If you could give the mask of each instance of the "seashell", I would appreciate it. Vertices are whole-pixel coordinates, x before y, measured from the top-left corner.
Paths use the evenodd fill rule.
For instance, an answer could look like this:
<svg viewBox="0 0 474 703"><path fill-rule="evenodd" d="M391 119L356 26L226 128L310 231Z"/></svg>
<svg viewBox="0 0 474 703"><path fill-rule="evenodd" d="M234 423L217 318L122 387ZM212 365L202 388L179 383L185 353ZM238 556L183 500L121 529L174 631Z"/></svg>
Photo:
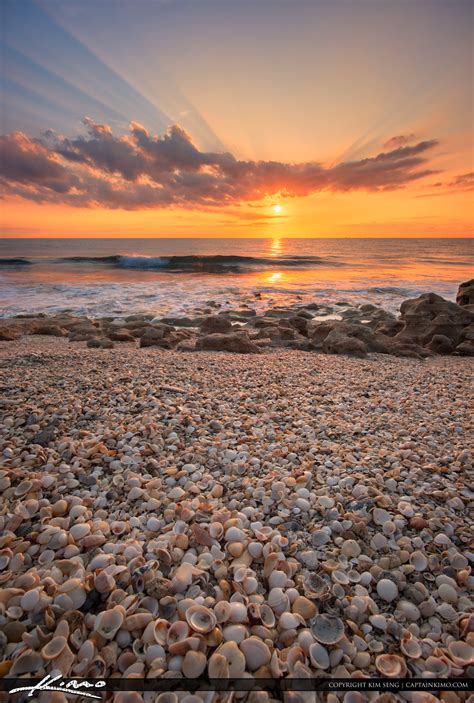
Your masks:
<svg viewBox="0 0 474 703"><path fill-rule="evenodd" d="M438 588L438 595L441 600L446 603L452 604L456 604L458 600L458 594L455 588L450 585L446 583L442 583Z"/></svg>
<svg viewBox="0 0 474 703"><path fill-rule="evenodd" d="M238 678L242 677L245 671L246 663L245 657L236 642L230 640L223 643L215 652L224 658L228 672L228 676ZM210 670L209 670L209 674L211 677Z"/></svg>
<svg viewBox="0 0 474 703"><path fill-rule="evenodd" d="M250 542L247 546L247 550L250 555L251 555L252 559L260 559L262 555L263 551L263 547L261 543L259 542Z"/></svg>
<svg viewBox="0 0 474 703"><path fill-rule="evenodd" d="M143 642L147 644L154 644L165 645L167 641L167 633L170 626L169 622L164 619L157 619L147 625L141 637Z"/></svg>
<svg viewBox="0 0 474 703"><path fill-rule="evenodd" d="M443 659L433 656L429 656L424 663L424 676L430 678L445 678L449 676L451 672L451 667L447 660Z"/></svg>
<svg viewBox="0 0 474 703"><path fill-rule="evenodd" d="M187 609L185 616L188 624L193 630L199 633L207 633L214 629L217 623L216 617L212 611L203 606L196 605Z"/></svg>
<svg viewBox="0 0 474 703"><path fill-rule="evenodd" d="M242 556L244 552L245 548L244 544L240 542L229 542L226 546L226 550L232 557L236 559Z"/></svg>
<svg viewBox="0 0 474 703"><path fill-rule="evenodd" d="M379 525L383 525L385 523L390 521L391 517L389 513L384 509L380 508L374 508L372 515L373 520L375 524Z"/></svg>
<svg viewBox="0 0 474 703"><path fill-rule="evenodd" d="M222 623L226 622L229 618L231 613L231 605L228 601L222 600L217 603L214 607L214 614L216 618L217 623Z"/></svg>
<svg viewBox="0 0 474 703"><path fill-rule="evenodd" d="M354 540L350 539L344 541L341 549L341 553L349 558L354 558L358 557L361 553L361 548L358 542Z"/></svg>
<svg viewBox="0 0 474 703"><path fill-rule="evenodd" d="M210 679L217 678L229 678L229 666L226 658L217 652L216 652L211 655L209 660L208 667L208 674Z"/></svg>
<svg viewBox="0 0 474 703"><path fill-rule="evenodd" d="M41 656L47 661L56 659L61 653L67 645L67 638L60 636L56 636L48 643L42 648L41 652Z"/></svg>
<svg viewBox="0 0 474 703"><path fill-rule="evenodd" d="M450 658L457 666L466 667L474 664L474 647L466 642L460 641L453 641L448 644L448 650Z"/></svg>
<svg viewBox="0 0 474 703"><path fill-rule="evenodd" d="M32 611L38 606L40 599L40 589L32 589L34 590L27 591L22 597L20 601L21 608L26 611Z"/></svg>
<svg viewBox="0 0 474 703"><path fill-rule="evenodd" d="M189 585L192 583L194 577L202 575L204 572L200 569L195 568L193 565L187 562L183 562L178 568L171 579L171 586L174 591L178 593L184 593Z"/></svg>
<svg viewBox="0 0 474 703"><path fill-rule="evenodd" d="M278 622L278 629L283 630L296 629L304 623L304 619L299 615L291 612L285 611L280 616Z"/></svg>
<svg viewBox="0 0 474 703"><path fill-rule="evenodd" d="M260 620L263 625L268 628L274 628L276 620L274 612L270 606L264 603L260 607Z"/></svg>
<svg viewBox="0 0 474 703"><path fill-rule="evenodd" d="M255 671L261 667L269 663L271 659L271 653L269 647L263 641L256 637L252 636L241 642L240 647L241 652L244 654L247 666L250 671Z"/></svg>
<svg viewBox="0 0 474 703"><path fill-rule="evenodd" d="M259 584L256 578L252 576L250 576L243 579L242 583L244 590L247 595L251 595L257 592Z"/></svg>
<svg viewBox="0 0 474 703"><path fill-rule="evenodd" d="M275 570L280 560L279 553L274 552L269 554L269 555L265 557L263 573L264 577L268 579L273 570Z"/></svg>
<svg viewBox="0 0 474 703"><path fill-rule="evenodd" d="M325 614L319 614L314 617L310 624L312 632L317 641L323 644L334 644L340 641L344 635L344 624L342 620L336 616Z"/></svg>
<svg viewBox="0 0 474 703"><path fill-rule="evenodd" d="M278 615L289 608L289 601L288 597L284 591L280 588L272 588L269 593L267 598L267 602L274 612Z"/></svg>
<svg viewBox="0 0 474 703"><path fill-rule="evenodd" d="M94 624L94 631L101 635L105 640L112 640L120 628L121 628L124 621L125 611L123 607L118 605L111 609L100 612L96 617Z"/></svg>
<svg viewBox="0 0 474 703"><path fill-rule="evenodd" d="M44 666L44 663L39 653L33 651L28 649L21 654L20 656L16 657L8 673L11 676L20 676L26 673L34 673L41 670Z"/></svg>
<svg viewBox="0 0 474 703"><path fill-rule="evenodd" d="M171 625L167 631L166 638L166 642L168 646L182 640L186 639L189 635L189 627L187 622L180 620L175 622Z"/></svg>
<svg viewBox="0 0 474 703"><path fill-rule="evenodd" d="M389 602L395 600L398 596L398 589L395 583L388 579L382 579L378 581L376 589L378 594L384 601Z"/></svg>
<svg viewBox="0 0 474 703"><path fill-rule="evenodd" d="M221 522L212 522L209 526L209 533L212 538L218 540L223 536L224 532L224 528Z"/></svg>
<svg viewBox="0 0 474 703"><path fill-rule="evenodd" d="M305 653L302 647L296 646L291 646L286 656L286 666L289 673L293 675L298 664L305 664L307 660Z"/></svg>
<svg viewBox="0 0 474 703"><path fill-rule="evenodd" d="M246 535L242 530L235 526L231 526L226 530L224 538L226 542L237 542L246 543Z"/></svg>
<svg viewBox="0 0 474 703"><path fill-rule="evenodd" d="M243 603L235 602L231 602L228 620L229 622L238 623L244 623L248 622L248 618L247 607Z"/></svg>
<svg viewBox="0 0 474 703"><path fill-rule="evenodd" d="M233 641L239 644L248 636L248 632L247 628L243 625L239 624L231 624L224 627L222 631L223 637L225 641Z"/></svg>
<svg viewBox="0 0 474 703"><path fill-rule="evenodd" d="M421 657L422 653L422 649L420 644L416 638L413 637L403 638L400 644L400 648L403 653L410 658L417 659Z"/></svg>
<svg viewBox="0 0 474 703"><path fill-rule="evenodd" d="M306 597L313 600L322 599L329 593L329 586L325 580L315 572L306 572L303 579L303 586Z"/></svg>
<svg viewBox="0 0 474 703"><path fill-rule="evenodd" d="M156 703L178 703L179 700L177 695L175 693L171 692L163 692L158 695L156 699Z"/></svg>
<svg viewBox="0 0 474 703"><path fill-rule="evenodd" d="M148 612L140 612L129 616L125 619L123 627L130 632L143 630L149 623L153 621L153 615Z"/></svg>
<svg viewBox="0 0 474 703"><path fill-rule="evenodd" d="M183 660L181 670L186 678L198 678L204 671L207 664L207 659L204 653L197 651L190 650L186 652Z"/></svg>
<svg viewBox="0 0 474 703"><path fill-rule="evenodd" d="M324 670L330 668L330 660L329 655L325 647L324 647L318 642L311 644L309 650L309 654L312 665L316 668L322 669Z"/></svg>
<svg viewBox="0 0 474 703"><path fill-rule="evenodd" d="M415 569L417 571L421 572L426 570L428 566L428 560L426 556L422 551L416 551L411 554L409 559L410 563Z"/></svg>
<svg viewBox="0 0 474 703"><path fill-rule="evenodd" d="M268 582L271 589L274 588L284 588L286 585L288 579L287 574L282 571L275 570L270 573L268 578Z"/></svg>
<svg viewBox="0 0 474 703"><path fill-rule="evenodd" d="M376 656L375 665L378 671L384 676L391 678L402 678L405 676L407 669L406 664L403 658L397 655L391 654L383 654Z"/></svg>

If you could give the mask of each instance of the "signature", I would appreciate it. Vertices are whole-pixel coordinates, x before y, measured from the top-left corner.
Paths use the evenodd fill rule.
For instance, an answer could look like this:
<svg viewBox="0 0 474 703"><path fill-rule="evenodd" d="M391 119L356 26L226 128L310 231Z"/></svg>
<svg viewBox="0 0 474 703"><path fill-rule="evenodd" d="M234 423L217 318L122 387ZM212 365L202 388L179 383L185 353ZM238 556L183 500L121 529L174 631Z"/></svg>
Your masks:
<svg viewBox="0 0 474 703"><path fill-rule="evenodd" d="M96 689L103 688L107 683L102 680L92 683L86 680L79 681L75 679L65 682L61 674L54 676L47 674L40 682L33 686L29 687L21 687L13 689L8 692L11 694L21 692L28 692L28 697L32 697L36 693L42 691L55 691L66 692L70 695L74 695L102 700L102 696L82 690L92 688Z"/></svg>

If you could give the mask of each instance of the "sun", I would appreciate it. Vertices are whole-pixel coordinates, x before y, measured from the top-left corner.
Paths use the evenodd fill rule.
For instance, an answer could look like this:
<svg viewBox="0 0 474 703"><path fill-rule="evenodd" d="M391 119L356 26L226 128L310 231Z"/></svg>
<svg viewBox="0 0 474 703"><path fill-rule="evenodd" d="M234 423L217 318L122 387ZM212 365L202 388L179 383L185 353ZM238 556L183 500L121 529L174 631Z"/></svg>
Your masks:
<svg viewBox="0 0 474 703"><path fill-rule="evenodd" d="M278 214L281 213L282 209L281 205L277 204L273 206L273 211Z"/></svg>

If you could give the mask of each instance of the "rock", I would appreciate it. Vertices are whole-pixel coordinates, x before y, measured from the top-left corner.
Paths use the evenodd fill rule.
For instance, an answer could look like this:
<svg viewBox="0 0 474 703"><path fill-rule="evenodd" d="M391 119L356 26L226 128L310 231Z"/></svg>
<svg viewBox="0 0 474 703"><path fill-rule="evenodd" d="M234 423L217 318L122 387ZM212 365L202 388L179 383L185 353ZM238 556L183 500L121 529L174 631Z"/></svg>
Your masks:
<svg viewBox="0 0 474 703"><path fill-rule="evenodd" d="M449 354L454 351L455 347L451 339L445 335L439 334L435 334L427 346L427 348L434 352L438 354Z"/></svg>
<svg viewBox="0 0 474 703"><path fill-rule="evenodd" d="M260 349L257 344L250 340L247 334L240 332L239 333L225 334L214 333L198 338L195 349L213 351L224 351L240 353L259 353Z"/></svg>
<svg viewBox="0 0 474 703"><path fill-rule="evenodd" d="M98 325L99 324L95 325L91 323L81 323L72 327L69 332L69 341L73 342L86 341L98 336L100 332Z"/></svg>
<svg viewBox="0 0 474 703"><path fill-rule="evenodd" d="M470 279L470 280L460 284L456 297L456 303L460 306L474 305L474 279Z"/></svg>
<svg viewBox="0 0 474 703"><path fill-rule="evenodd" d="M41 324L36 326L31 330L31 334L38 335L54 336L59 337L63 337L67 335L66 331L57 325L49 324Z"/></svg>
<svg viewBox="0 0 474 703"><path fill-rule="evenodd" d="M131 335L134 339L143 337L148 331L149 330L154 328L150 325L146 325L148 326L143 326L135 328L129 331Z"/></svg>
<svg viewBox="0 0 474 703"><path fill-rule="evenodd" d="M160 319L160 322L177 327L198 327L203 322L204 318L200 317L195 318L183 317L165 317Z"/></svg>
<svg viewBox="0 0 474 703"><path fill-rule="evenodd" d="M461 342L464 328L474 321L474 316L471 312L456 304L445 300L440 296L433 293L420 295L419 298L406 300L400 306L400 319L404 324L403 328L395 335L395 339L402 340L410 340L425 347L435 335L443 335L447 337L456 345Z"/></svg>
<svg viewBox="0 0 474 703"><path fill-rule="evenodd" d="M152 324L148 321L142 318L136 318L138 319L129 320L123 325L123 329L126 329L130 331L137 329L151 328Z"/></svg>
<svg viewBox="0 0 474 703"><path fill-rule="evenodd" d="M172 349L184 338L186 338L188 332L185 330L176 331L173 327L161 323L147 330L140 338L139 346L144 347L157 346L166 349Z"/></svg>
<svg viewBox="0 0 474 703"><path fill-rule="evenodd" d="M322 344L322 349L324 353L333 354L345 354L363 358L367 356L367 347L365 343L355 337L351 337L334 329L329 332Z"/></svg>
<svg viewBox="0 0 474 703"><path fill-rule="evenodd" d="M179 351L189 352L193 352L196 351L196 343L191 340L183 340L177 343L176 349Z"/></svg>
<svg viewBox="0 0 474 703"><path fill-rule="evenodd" d="M230 332L232 329L232 323L227 317L220 315L215 316L209 316L205 318L200 325L200 330L202 334L207 334L220 333L224 334Z"/></svg>
<svg viewBox="0 0 474 703"><path fill-rule="evenodd" d="M107 333L107 337L113 341L122 342L133 342L134 338L127 329L121 328Z"/></svg>
<svg viewBox="0 0 474 703"><path fill-rule="evenodd" d="M87 347L94 348L110 349L114 347L113 343L110 339L103 337L93 337L87 341Z"/></svg>
<svg viewBox="0 0 474 703"><path fill-rule="evenodd" d="M458 345L456 348L456 352L464 356L474 356L474 342L471 340L466 340Z"/></svg>
<svg viewBox="0 0 474 703"><path fill-rule="evenodd" d="M14 341L20 337L20 332L16 329L12 327L0 327L0 341Z"/></svg>

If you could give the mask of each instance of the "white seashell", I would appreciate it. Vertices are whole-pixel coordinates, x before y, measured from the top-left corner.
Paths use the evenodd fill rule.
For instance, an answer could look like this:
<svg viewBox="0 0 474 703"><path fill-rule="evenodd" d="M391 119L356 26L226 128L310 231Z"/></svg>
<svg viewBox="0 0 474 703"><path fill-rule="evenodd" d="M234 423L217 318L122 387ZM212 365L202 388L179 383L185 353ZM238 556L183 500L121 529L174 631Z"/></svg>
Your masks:
<svg viewBox="0 0 474 703"><path fill-rule="evenodd" d="M234 623L247 623L248 619L247 607L242 603L236 602L232 602L230 605L230 610L229 614L228 621Z"/></svg>
<svg viewBox="0 0 474 703"><path fill-rule="evenodd" d="M296 614L291 612L285 611L280 616L278 621L278 625L279 629L286 630L291 629L295 629L304 624L304 619L300 616Z"/></svg>
<svg viewBox="0 0 474 703"><path fill-rule="evenodd" d="M200 605L195 605L187 609L185 614L186 620L189 625L195 632L202 633L207 633L214 629L217 623L216 617L212 611L205 607Z"/></svg>
<svg viewBox="0 0 474 703"><path fill-rule="evenodd" d="M281 614L284 611L289 609L289 601L288 597L281 588L272 588L269 593L267 599L268 604L277 615Z"/></svg>
<svg viewBox="0 0 474 703"><path fill-rule="evenodd" d="M253 636L241 641L240 648L245 657L247 667L250 671L254 671L269 663L271 658L271 653L269 647L259 638Z"/></svg>
<svg viewBox="0 0 474 703"><path fill-rule="evenodd" d="M378 581L376 589L378 594L384 601L389 602L395 600L398 596L398 589L395 583L388 579L382 579Z"/></svg>
<svg viewBox="0 0 474 703"><path fill-rule="evenodd" d="M268 581L270 588L284 588L288 580L287 574L282 571L275 570L269 575Z"/></svg>
<svg viewBox="0 0 474 703"><path fill-rule="evenodd" d="M243 653L239 648L236 642L230 640L221 645L215 653L218 654L224 659L228 673L228 676L232 678L239 678L243 676L246 666L246 658ZM209 666L209 676L212 678L211 670Z"/></svg>
<svg viewBox="0 0 474 703"><path fill-rule="evenodd" d="M416 569L414 570L421 572L426 570L428 566L428 560L426 556L423 552L419 551L414 551L410 556L409 560L411 565Z"/></svg>
<svg viewBox="0 0 474 703"><path fill-rule="evenodd" d="M345 540L342 546L341 551L344 555L350 558L354 558L359 556L361 552L361 548L355 540L349 539L350 540Z"/></svg>
<svg viewBox="0 0 474 703"><path fill-rule="evenodd" d="M182 662L181 670L186 678L197 678L203 673L207 665L207 659L205 654L199 651L188 650L186 653Z"/></svg>
<svg viewBox="0 0 474 703"><path fill-rule="evenodd" d="M35 609L35 607L39 604L40 598L40 589L35 589L28 591L21 597L20 604L23 610L27 611L31 611Z"/></svg>
<svg viewBox="0 0 474 703"><path fill-rule="evenodd" d="M457 603L458 599L458 594L455 588L448 584L442 583L438 588L438 597L446 603L453 604Z"/></svg>
<svg viewBox="0 0 474 703"><path fill-rule="evenodd" d="M247 628L241 624L231 624L224 627L222 631L223 636L225 641L229 641L231 640L239 644L247 637L249 636Z"/></svg>
<svg viewBox="0 0 474 703"><path fill-rule="evenodd" d="M234 526L227 528L225 535L225 542L235 542L246 543L246 536L244 532L238 528Z"/></svg>
<svg viewBox="0 0 474 703"><path fill-rule="evenodd" d="M324 670L330 668L330 660L328 652L325 647L320 644L321 643L316 642L309 646L309 654L312 665L316 668L322 669Z"/></svg>
<svg viewBox="0 0 474 703"><path fill-rule="evenodd" d="M90 533L91 529L89 523L79 523L72 526L69 531L71 535L75 541L79 540L83 538Z"/></svg>
<svg viewBox="0 0 474 703"><path fill-rule="evenodd" d="M115 635L121 627L124 621L125 611L122 606L115 606L114 608L102 611L96 616L94 624L94 631L98 632L104 639L111 640L115 637Z"/></svg>

